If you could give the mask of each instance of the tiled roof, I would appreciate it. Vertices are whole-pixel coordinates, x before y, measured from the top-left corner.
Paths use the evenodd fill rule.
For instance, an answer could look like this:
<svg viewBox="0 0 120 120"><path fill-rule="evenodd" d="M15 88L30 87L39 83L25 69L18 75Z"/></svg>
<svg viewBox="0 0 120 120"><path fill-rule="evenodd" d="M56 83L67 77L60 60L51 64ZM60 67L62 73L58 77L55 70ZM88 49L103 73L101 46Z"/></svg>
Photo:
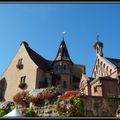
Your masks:
<svg viewBox="0 0 120 120"><path fill-rule="evenodd" d="M50 69L51 65L52 62L48 60L47 60L41 56L29 47L28 44L27 44L23 42L30 57L34 62L34 63L42 69L45 70L45 71Z"/></svg>
<svg viewBox="0 0 120 120"><path fill-rule="evenodd" d="M120 68L120 59L119 59L112 58L104 57L117 67Z"/></svg>
<svg viewBox="0 0 120 120"><path fill-rule="evenodd" d="M62 39L61 43L59 47L59 51L58 49L57 55L55 59L55 61L58 61L63 60L72 62L69 55L65 42L63 37L63 41Z"/></svg>
<svg viewBox="0 0 120 120"><path fill-rule="evenodd" d="M113 78L109 76L102 76L104 77L99 77L100 80L104 80L102 79L109 80L116 80L116 78Z"/></svg>
<svg viewBox="0 0 120 120"><path fill-rule="evenodd" d="M29 47L27 43L25 42L22 43L24 44L27 51L30 57L38 67L40 67L42 70L47 71L51 70L52 69L52 65L53 61L47 60L41 56ZM80 78L82 73L85 73L85 66L83 65L74 64L73 67L72 71L72 75L78 78Z"/></svg>

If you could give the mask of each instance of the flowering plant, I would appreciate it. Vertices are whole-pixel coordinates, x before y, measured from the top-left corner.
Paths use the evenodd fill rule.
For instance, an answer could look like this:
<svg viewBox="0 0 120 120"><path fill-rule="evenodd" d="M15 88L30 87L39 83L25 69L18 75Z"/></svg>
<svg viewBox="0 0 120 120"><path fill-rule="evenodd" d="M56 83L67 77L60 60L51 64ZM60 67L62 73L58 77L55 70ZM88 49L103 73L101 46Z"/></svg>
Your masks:
<svg viewBox="0 0 120 120"><path fill-rule="evenodd" d="M24 102L29 103L31 99L30 95L29 97L29 92L27 91L23 91L21 92L20 92L13 96L13 100L15 103L19 103Z"/></svg>
<svg viewBox="0 0 120 120"><path fill-rule="evenodd" d="M58 100L55 105L56 105L56 109L59 115L62 116L60 115L65 116L83 116L83 106L80 98L80 94L79 91L68 91L66 92L60 96L59 96Z"/></svg>
<svg viewBox="0 0 120 120"><path fill-rule="evenodd" d="M45 104L46 101L50 101L48 102L54 101L52 100L56 97L57 98L56 96L57 92L55 87L50 87L52 88L47 88L43 91L37 94L37 96L32 96L31 98L31 102L34 103L34 104L39 106L40 104L40 106Z"/></svg>
<svg viewBox="0 0 120 120"><path fill-rule="evenodd" d="M68 91L64 93L60 96L59 97L60 100L65 100L71 98L79 98L80 96L80 92L78 91Z"/></svg>
<svg viewBox="0 0 120 120"><path fill-rule="evenodd" d="M23 64L17 64L16 66L18 69L22 69L23 68Z"/></svg>
<svg viewBox="0 0 120 120"><path fill-rule="evenodd" d="M19 88L24 89L28 86L27 85L26 83L20 83L19 86Z"/></svg>

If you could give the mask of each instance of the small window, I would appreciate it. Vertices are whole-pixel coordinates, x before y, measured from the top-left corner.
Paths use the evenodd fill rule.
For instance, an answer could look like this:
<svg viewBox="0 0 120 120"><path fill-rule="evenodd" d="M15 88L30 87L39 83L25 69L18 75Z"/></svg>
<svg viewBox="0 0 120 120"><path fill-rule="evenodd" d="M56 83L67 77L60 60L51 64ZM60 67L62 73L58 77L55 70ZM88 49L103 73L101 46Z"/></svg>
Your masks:
<svg viewBox="0 0 120 120"><path fill-rule="evenodd" d="M60 65L58 65L57 68L57 72L60 72Z"/></svg>
<svg viewBox="0 0 120 120"><path fill-rule="evenodd" d="M66 70L66 65L64 65L64 70Z"/></svg>
<svg viewBox="0 0 120 120"><path fill-rule="evenodd" d="M22 76L20 80L20 83L25 83L26 76Z"/></svg>
<svg viewBox="0 0 120 120"><path fill-rule="evenodd" d="M97 46L97 53L99 53L99 48Z"/></svg>
<svg viewBox="0 0 120 120"><path fill-rule="evenodd" d="M99 61L100 61L98 58L98 64L99 66Z"/></svg>
<svg viewBox="0 0 120 120"><path fill-rule="evenodd" d="M104 63L103 68L105 68L105 64Z"/></svg>
<svg viewBox="0 0 120 120"><path fill-rule="evenodd" d="M112 69L110 69L110 74L112 74Z"/></svg>
<svg viewBox="0 0 120 120"><path fill-rule="evenodd" d="M67 84L65 80L63 83L63 87L66 88L67 88Z"/></svg>
<svg viewBox="0 0 120 120"><path fill-rule="evenodd" d="M97 92L97 86L94 87L94 92Z"/></svg>
<svg viewBox="0 0 120 120"><path fill-rule="evenodd" d="M22 58L18 60L18 64L21 65L22 63L23 58L22 60Z"/></svg>

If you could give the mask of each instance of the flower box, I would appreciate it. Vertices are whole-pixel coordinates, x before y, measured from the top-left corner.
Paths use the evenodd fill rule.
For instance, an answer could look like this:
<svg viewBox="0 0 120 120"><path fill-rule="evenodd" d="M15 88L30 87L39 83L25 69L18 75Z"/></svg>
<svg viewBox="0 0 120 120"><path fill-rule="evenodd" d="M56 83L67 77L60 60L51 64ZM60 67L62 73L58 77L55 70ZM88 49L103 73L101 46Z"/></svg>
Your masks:
<svg viewBox="0 0 120 120"><path fill-rule="evenodd" d="M19 69L23 69L23 64L18 64L15 66Z"/></svg>
<svg viewBox="0 0 120 120"><path fill-rule="evenodd" d="M28 86L27 85L26 83L20 83L19 86L19 88L24 89Z"/></svg>

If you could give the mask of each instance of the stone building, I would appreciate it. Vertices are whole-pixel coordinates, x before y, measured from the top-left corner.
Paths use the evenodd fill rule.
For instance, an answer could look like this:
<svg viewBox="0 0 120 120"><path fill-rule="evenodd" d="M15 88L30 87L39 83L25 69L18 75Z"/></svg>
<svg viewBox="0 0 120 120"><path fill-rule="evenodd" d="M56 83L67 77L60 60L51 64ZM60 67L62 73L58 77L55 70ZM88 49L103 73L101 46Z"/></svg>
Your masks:
<svg viewBox="0 0 120 120"><path fill-rule="evenodd" d="M81 79L82 73L86 74L85 73L85 67L84 65L74 64L70 57L63 37L61 42L56 56L54 60L47 60L31 49L27 42L23 41L20 45L20 47L17 52L15 56L12 60L10 64L6 70L3 74L1 80L3 84L2 85L1 92L0 93L1 97L5 99L6 100L12 100L13 96L18 92L22 90L30 90L44 88L52 86L56 86L59 88L60 92L63 92L67 90L79 89L79 83Z"/></svg>
<svg viewBox="0 0 120 120"><path fill-rule="evenodd" d="M80 92L81 90L82 94L94 96L103 96L108 97L106 96L120 97L120 59L116 59L103 56L103 43L98 40L97 41L94 45L94 46L96 53L96 59L93 70L92 74L93 75L89 78L83 74L80 83L79 88L80 86Z"/></svg>

